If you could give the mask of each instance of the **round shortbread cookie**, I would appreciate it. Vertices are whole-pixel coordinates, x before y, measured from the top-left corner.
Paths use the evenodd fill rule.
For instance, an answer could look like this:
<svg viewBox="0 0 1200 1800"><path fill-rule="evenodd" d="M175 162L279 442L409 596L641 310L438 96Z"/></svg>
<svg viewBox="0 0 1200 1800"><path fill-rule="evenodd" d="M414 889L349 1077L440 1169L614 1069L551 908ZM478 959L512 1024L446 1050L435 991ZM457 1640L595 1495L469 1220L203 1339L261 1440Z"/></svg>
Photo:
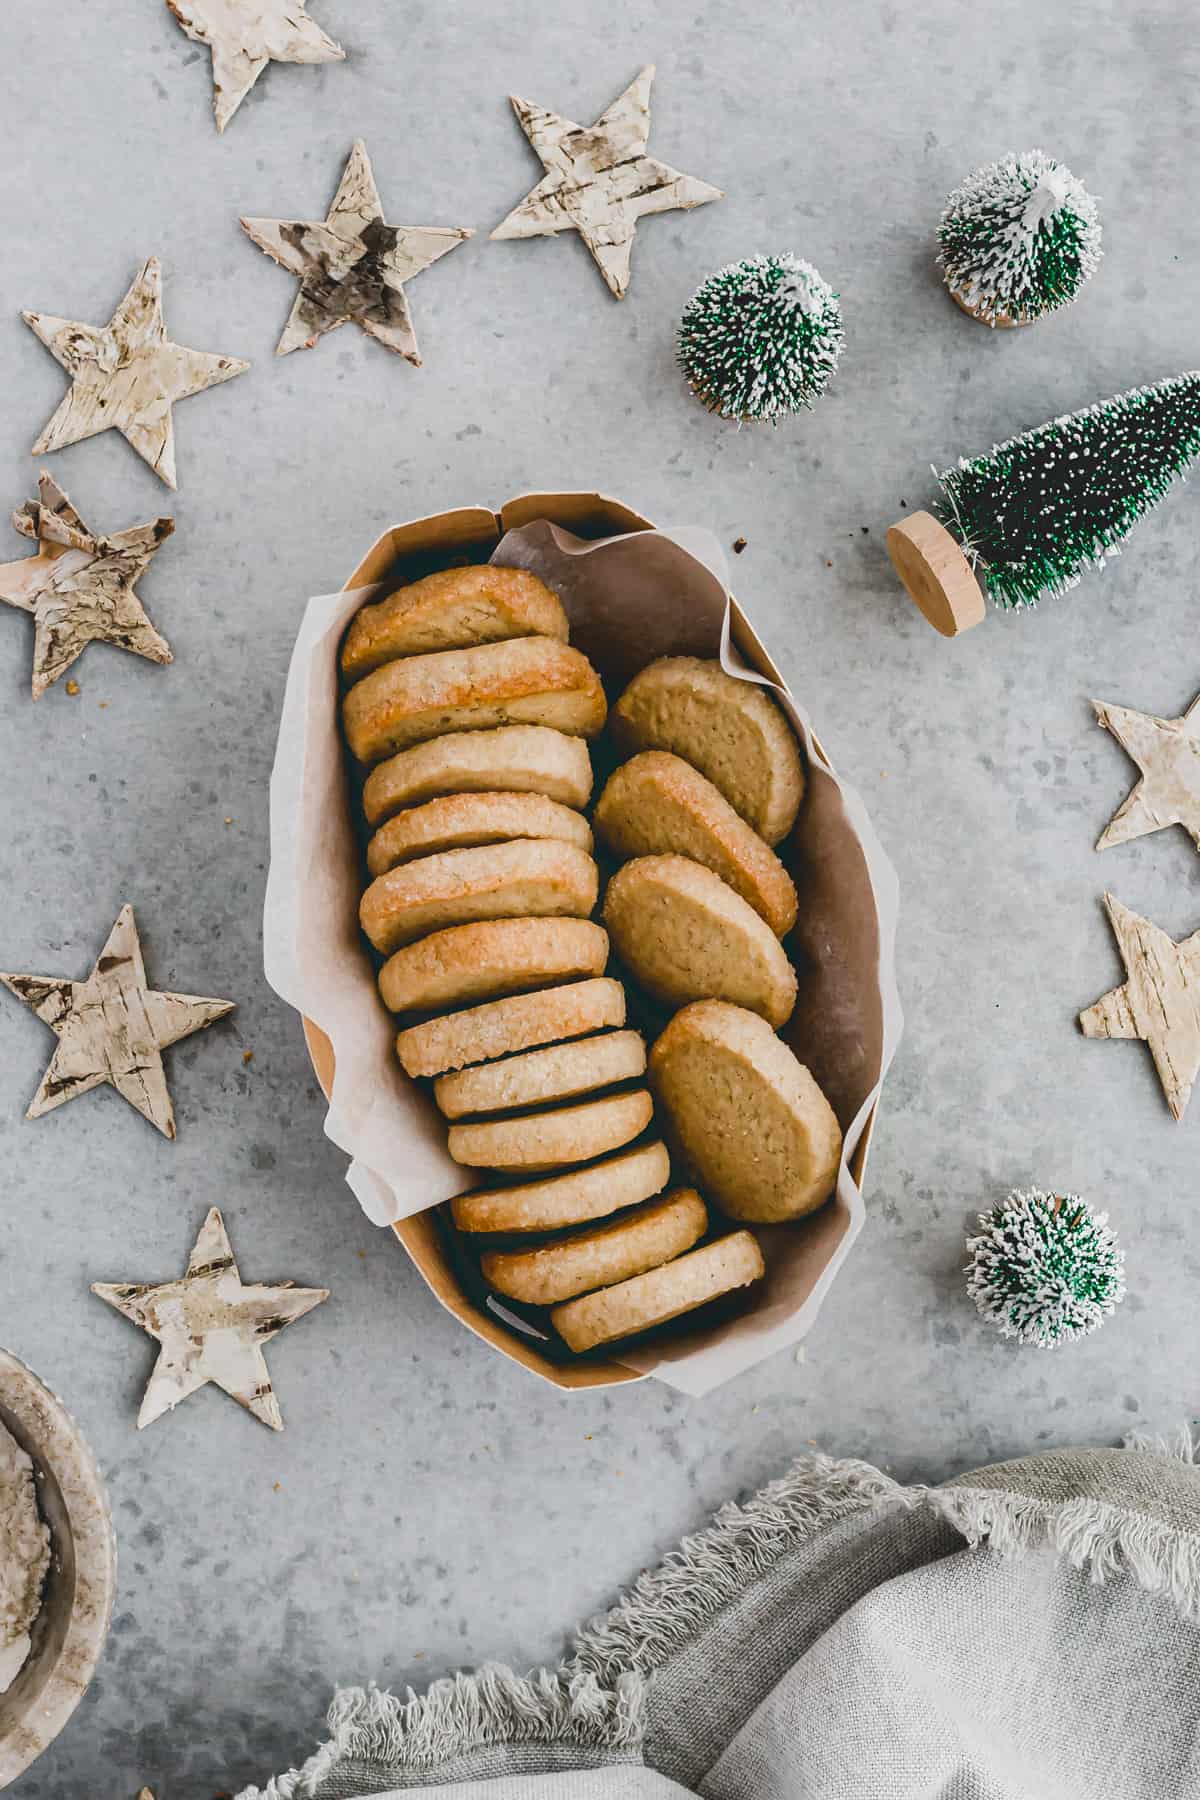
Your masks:
<svg viewBox="0 0 1200 1800"><path fill-rule="evenodd" d="M596 904L599 872L593 859L578 847L553 840L519 839L472 849L453 850L420 858L378 877L365 891L360 906L360 922L375 948L385 955L425 934L475 920L520 916L587 916Z"/></svg>
<svg viewBox="0 0 1200 1800"><path fill-rule="evenodd" d="M518 994L422 1022L399 1033L395 1045L400 1062L410 1078L431 1077L527 1049L625 1025L627 999L620 981L602 977L531 993Z"/></svg>
<svg viewBox="0 0 1200 1800"><path fill-rule="evenodd" d="M568 641L568 622L558 598L538 577L524 570L482 565L437 572L398 590L379 602L362 607L354 616L342 644L341 666L344 677L353 682L393 658L441 651L527 636L542 636Z"/></svg>
<svg viewBox="0 0 1200 1800"><path fill-rule="evenodd" d="M766 1274L760 1246L750 1232L742 1230L693 1250L655 1269L552 1309L551 1321L571 1350L581 1352L661 1325L737 1289L751 1285Z"/></svg>
<svg viewBox="0 0 1200 1800"><path fill-rule="evenodd" d="M645 1042L637 1031L619 1031L534 1050L510 1058L438 1077L434 1096L445 1117L455 1119L571 1099L617 1083L643 1076L646 1066Z"/></svg>
<svg viewBox="0 0 1200 1800"><path fill-rule="evenodd" d="M546 1232L589 1222L639 1203L662 1191L670 1176L670 1158L665 1145L656 1140L586 1167L514 1187L482 1189L453 1199L451 1205L454 1222L464 1232L485 1233Z"/></svg>
<svg viewBox="0 0 1200 1800"><path fill-rule="evenodd" d="M437 931L394 953L379 972L379 987L385 1005L393 1012L424 1011L474 1003L544 987L549 983L602 974L608 958L608 936L601 926L583 919L534 917L479 921Z"/></svg>
<svg viewBox="0 0 1200 1800"><path fill-rule="evenodd" d="M618 956L647 991L666 1006L682 1006L699 999L715 997L748 1007L778 1027L790 1016L796 1000L796 975L776 936L751 906L709 869L681 855L640 857L622 866L610 880L602 914Z"/></svg>
<svg viewBox="0 0 1200 1800"><path fill-rule="evenodd" d="M350 749L360 762L372 764L418 742L454 731L491 728L514 722L544 725L581 737L593 736L605 725L606 701L598 676L583 654L553 638L531 637L394 660L373 671L348 691L343 702L343 724Z"/></svg>
<svg viewBox="0 0 1200 1800"><path fill-rule="evenodd" d="M673 853L686 856L710 869L745 899L780 938L796 922L797 890L780 860L753 828L746 823L709 779L680 757L666 751L644 751L612 774L595 808L595 826L602 839L619 859Z"/></svg>
<svg viewBox="0 0 1200 1800"><path fill-rule="evenodd" d="M373 877L420 857L453 849L478 847L497 842L521 838L555 839L573 844L588 853L592 848L592 831L581 813L533 793L498 792L446 795L392 816L372 837L367 850L368 869Z"/></svg>
<svg viewBox="0 0 1200 1800"><path fill-rule="evenodd" d="M539 725L511 725L489 730L452 732L405 749L374 768L363 786L363 806L368 824L376 827L395 812L442 795L488 791L533 792L572 808L585 807L592 790L592 769L587 743L579 738Z"/></svg>
<svg viewBox="0 0 1200 1800"><path fill-rule="evenodd" d="M625 1146L648 1125L653 1113L653 1099L645 1088L573 1105L506 1118L452 1124L448 1131L448 1150L454 1161L474 1167L540 1172L592 1160Z"/></svg>
<svg viewBox="0 0 1200 1800"><path fill-rule="evenodd" d="M700 1183L732 1218L755 1222L776 1222L804 1216L828 1199L836 1186L843 1138L836 1116L810 1072L760 1018L740 1008L712 1000L683 1008L666 1027L650 1053L650 1079L680 1147Z"/></svg>
<svg viewBox="0 0 1200 1800"><path fill-rule="evenodd" d="M613 709L613 733L623 753L653 748L673 752L700 770L720 791L736 812L773 846L791 830L804 792L804 774L799 749L786 717L757 683L728 675L717 660L673 656L651 663L632 680Z"/></svg>
<svg viewBox="0 0 1200 1800"><path fill-rule="evenodd" d="M497 1291L512 1299L535 1305L549 1305L617 1283L669 1262L691 1248L707 1231L708 1220L705 1205L694 1189L679 1189L615 1222L527 1251L493 1251L480 1257L484 1276Z"/></svg>

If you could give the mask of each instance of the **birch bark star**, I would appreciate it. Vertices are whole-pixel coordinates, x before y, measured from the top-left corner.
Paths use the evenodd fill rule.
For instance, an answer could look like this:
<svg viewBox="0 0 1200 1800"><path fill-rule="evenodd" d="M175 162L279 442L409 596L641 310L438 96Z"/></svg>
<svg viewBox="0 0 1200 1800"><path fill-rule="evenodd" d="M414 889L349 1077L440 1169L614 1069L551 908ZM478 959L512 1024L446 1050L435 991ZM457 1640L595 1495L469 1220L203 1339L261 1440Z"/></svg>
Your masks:
<svg viewBox="0 0 1200 1800"><path fill-rule="evenodd" d="M165 0L168 8L188 37L211 48L214 111L218 132L222 132L270 61L309 65L345 60L345 51L308 16L305 0Z"/></svg>

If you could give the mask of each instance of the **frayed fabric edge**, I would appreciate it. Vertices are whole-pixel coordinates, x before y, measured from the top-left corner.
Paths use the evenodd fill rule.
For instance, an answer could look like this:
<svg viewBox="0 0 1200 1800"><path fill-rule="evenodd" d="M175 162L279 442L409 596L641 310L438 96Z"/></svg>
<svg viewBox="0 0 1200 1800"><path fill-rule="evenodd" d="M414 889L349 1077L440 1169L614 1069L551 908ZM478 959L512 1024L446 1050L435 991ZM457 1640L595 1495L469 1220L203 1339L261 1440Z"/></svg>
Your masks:
<svg viewBox="0 0 1200 1800"><path fill-rule="evenodd" d="M524 1677L497 1663L469 1675L461 1673L435 1682L420 1697L410 1688L404 1698L375 1687L339 1690L326 1718L330 1737L302 1767L273 1778L264 1789L246 1788L236 1800L307 1800L339 1765L347 1761L373 1762L411 1772L435 1771L453 1759L498 1744L577 1746L581 1752L636 1751L642 1739L644 1681L627 1672L612 1687L604 1688L590 1676L542 1669Z"/></svg>
<svg viewBox="0 0 1200 1800"><path fill-rule="evenodd" d="M1185 1421L1169 1434L1154 1434L1138 1431L1129 1433L1124 1439L1123 1448L1183 1462L1192 1465L1200 1466L1200 1432L1194 1431L1191 1425Z"/></svg>

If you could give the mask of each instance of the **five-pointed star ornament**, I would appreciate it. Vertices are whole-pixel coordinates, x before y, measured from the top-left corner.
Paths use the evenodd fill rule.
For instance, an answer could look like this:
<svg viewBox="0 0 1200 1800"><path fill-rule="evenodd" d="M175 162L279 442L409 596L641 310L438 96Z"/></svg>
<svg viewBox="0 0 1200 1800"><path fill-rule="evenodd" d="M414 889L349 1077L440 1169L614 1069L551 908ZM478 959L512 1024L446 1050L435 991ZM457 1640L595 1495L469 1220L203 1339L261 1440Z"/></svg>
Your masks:
<svg viewBox="0 0 1200 1800"><path fill-rule="evenodd" d="M330 1290L297 1288L289 1281L270 1286L243 1284L220 1211L214 1207L208 1214L189 1257L187 1272L181 1279L161 1284L93 1284L92 1291L159 1342L161 1348L140 1408L137 1425L142 1429L200 1388L213 1382L272 1430L283 1430L281 1414L261 1345L328 1298Z"/></svg>
<svg viewBox="0 0 1200 1800"><path fill-rule="evenodd" d="M1184 825L1200 850L1200 695L1182 717L1169 720L1092 700L1099 723L1119 741L1142 772L1142 777L1109 823L1096 845L1098 851L1176 824Z"/></svg>
<svg viewBox="0 0 1200 1800"><path fill-rule="evenodd" d="M1111 894L1105 894L1105 905L1129 979L1123 985L1113 989L1080 1015L1079 1022L1085 1036L1145 1040L1151 1051L1170 1111L1177 1121L1183 1118L1200 1065L1200 930L1178 944L1157 926L1128 909Z"/></svg>
<svg viewBox="0 0 1200 1800"><path fill-rule="evenodd" d="M353 320L388 350L419 366L421 361L403 284L475 234L470 229L388 225L383 219L381 202L364 142L355 141L327 217L324 221L290 221L242 217L241 224L253 242L301 283L277 350L278 356L315 345L323 334Z"/></svg>
<svg viewBox="0 0 1200 1800"><path fill-rule="evenodd" d="M109 429L117 429L171 489L177 487L172 404L245 373L250 363L186 348L167 339L163 316L161 266L153 256L143 266L107 326L95 327L53 316L24 311L24 320L72 377L72 386L34 446L34 456L52 452Z"/></svg>
<svg viewBox="0 0 1200 1800"><path fill-rule="evenodd" d="M517 119L544 166L547 175L491 234L493 239L526 238L575 229L583 237L614 297L622 300L629 285L632 246L638 218L650 214L697 207L724 197L720 190L673 169L647 154L650 120L650 92L655 70L648 64L592 126L584 127L514 95L510 97Z"/></svg>
<svg viewBox="0 0 1200 1800"><path fill-rule="evenodd" d="M0 566L0 601L32 614L35 622L32 694L35 700L70 668L89 642L103 641L163 665L173 660L169 645L150 622L134 589L164 539L174 531L174 520L166 516L108 537L92 533L50 474L41 472L38 497L12 516L14 529L37 542L35 555Z"/></svg>
<svg viewBox="0 0 1200 1800"><path fill-rule="evenodd" d="M270 61L315 64L344 60L345 52L308 16L305 0L165 0L168 8L189 37L210 47L214 90L213 102L217 128L221 133Z"/></svg>
<svg viewBox="0 0 1200 1800"><path fill-rule="evenodd" d="M58 1035L58 1045L26 1116L36 1118L99 1085L109 1083L167 1138L175 1138L175 1122L160 1051L219 1020L234 1009L234 1002L149 989L132 906L123 906L95 965L85 981L51 976L0 974L0 980Z"/></svg>

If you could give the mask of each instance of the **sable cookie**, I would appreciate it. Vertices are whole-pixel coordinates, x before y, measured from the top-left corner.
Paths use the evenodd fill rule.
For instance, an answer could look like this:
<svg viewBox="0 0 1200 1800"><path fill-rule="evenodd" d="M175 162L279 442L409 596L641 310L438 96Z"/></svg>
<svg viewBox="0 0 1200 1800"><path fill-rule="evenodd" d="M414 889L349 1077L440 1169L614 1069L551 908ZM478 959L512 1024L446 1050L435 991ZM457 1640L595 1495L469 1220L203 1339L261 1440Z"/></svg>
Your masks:
<svg viewBox="0 0 1200 1800"><path fill-rule="evenodd" d="M542 991L514 995L420 1023L401 1032L396 1039L397 1056L410 1077L430 1077L542 1045L625 1024L626 1002L622 983L609 978L596 978Z"/></svg>
<svg viewBox="0 0 1200 1800"><path fill-rule="evenodd" d="M448 1150L455 1161L475 1167L545 1171L601 1157L631 1142L649 1123L654 1109L649 1091L642 1089L568 1106L508 1118L451 1124L448 1133Z"/></svg>
<svg viewBox="0 0 1200 1800"><path fill-rule="evenodd" d="M791 1015L796 999L796 975L776 937L751 906L707 868L680 855L637 858L616 871L605 894L603 916L618 956L650 994L668 1006L680 1006L714 996L751 1009L778 1027Z"/></svg>
<svg viewBox="0 0 1200 1800"><path fill-rule="evenodd" d="M769 1223L800 1217L827 1201L836 1184L843 1138L836 1116L810 1072L758 1016L720 1001L704 1001L679 1011L657 1040L650 1057L650 1080L685 1156L700 1183L732 1218Z"/></svg>
<svg viewBox="0 0 1200 1800"><path fill-rule="evenodd" d="M420 858L378 877L367 889L360 904L360 921L374 948L386 954L427 933L479 919L537 915L586 917L595 906L599 874L592 858L575 846L551 840L516 840L473 849L454 850Z"/></svg>
<svg viewBox="0 0 1200 1800"><path fill-rule="evenodd" d="M614 1084L643 1076L646 1066L645 1044L639 1032L629 1030L578 1039L439 1077L435 1084L435 1098L444 1115L451 1119L510 1110L574 1098Z"/></svg>
<svg viewBox="0 0 1200 1800"><path fill-rule="evenodd" d="M552 638L532 637L395 660L375 670L350 689L343 702L343 723L349 747L360 762L374 763L416 743L454 731L492 728L509 723L539 724L582 737L595 736L606 720L606 700L596 671L580 652Z"/></svg>
<svg viewBox="0 0 1200 1800"><path fill-rule="evenodd" d="M568 621L558 598L538 577L524 570L484 565L440 571L396 591L382 601L362 607L352 620L341 647L342 674L352 683L394 658L461 648L527 636L568 640Z"/></svg>
<svg viewBox="0 0 1200 1800"><path fill-rule="evenodd" d="M686 856L712 870L754 908L779 938L796 922L797 896L793 882L778 857L734 809L709 779L681 758L666 751L644 751L612 774L595 809L595 829L619 859L670 853Z"/></svg>
<svg viewBox="0 0 1200 1800"><path fill-rule="evenodd" d="M497 1291L510 1298L535 1305L547 1305L617 1283L664 1264L691 1248L707 1231L707 1210L695 1189L678 1189L656 1202L610 1224L527 1251L494 1251L480 1257L484 1276Z"/></svg>
<svg viewBox="0 0 1200 1800"><path fill-rule="evenodd" d="M750 1232L742 1230L694 1250L658 1268L552 1309L551 1321L571 1350L582 1352L665 1323L762 1278L766 1272L761 1250Z"/></svg>
<svg viewBox="0 0 1200 1800"><path fill-rule="evenodd" d="M799 749L785 716L757 683L728 676L717 661L675 656L651 663L633 679L614 708L613 732L624 754L647 749L665 750L680 756L707 776L739 815L773 846L791 830L803 795L804 775Z"/></svg>
<svg viewBox="0 0 1200 1800"><path fill-rule="evenodd" d="M373 769L363 788L363 806L368 823L375 827L397 811L441 795L487 791L533 792L571 808L585 807L592 789L592 769L587 743L546 726L514 725L488 730L452 732L405 749Z"/></svg>
<svg viewBox="0 0 1200 1800"><path fill-rule="evenodd" d="M544 987L549 983L602 974L608 958L608 939L603 928L585 919L532 917L479 921L435 932L394 953L379 972L379 988L385 1004L392 1012L423 1011L470 1004Z"/></svg>
<svg viewBox="0 0 1200 1800"><path fill-rule="evenodd" d="M589 1222L646 1200L664 1189L670 1174L670 1157L663 1143L653 1141L586 1167L508 1188L488 1188L454 1198L451 1203L454 1222L464 1232L482 1233L545 1232Z"/></svg>
<svg viewBox="0 0 1200 1800"><path fill-rule="evenodd" d="M396 814L377 831L367 847L368 870L374 877L419 857L459 848L473 848L505 840L525 838L554 839L573 844L587 853L592 849L592 831L580 813L533 793L450 794Z"/></svg>

